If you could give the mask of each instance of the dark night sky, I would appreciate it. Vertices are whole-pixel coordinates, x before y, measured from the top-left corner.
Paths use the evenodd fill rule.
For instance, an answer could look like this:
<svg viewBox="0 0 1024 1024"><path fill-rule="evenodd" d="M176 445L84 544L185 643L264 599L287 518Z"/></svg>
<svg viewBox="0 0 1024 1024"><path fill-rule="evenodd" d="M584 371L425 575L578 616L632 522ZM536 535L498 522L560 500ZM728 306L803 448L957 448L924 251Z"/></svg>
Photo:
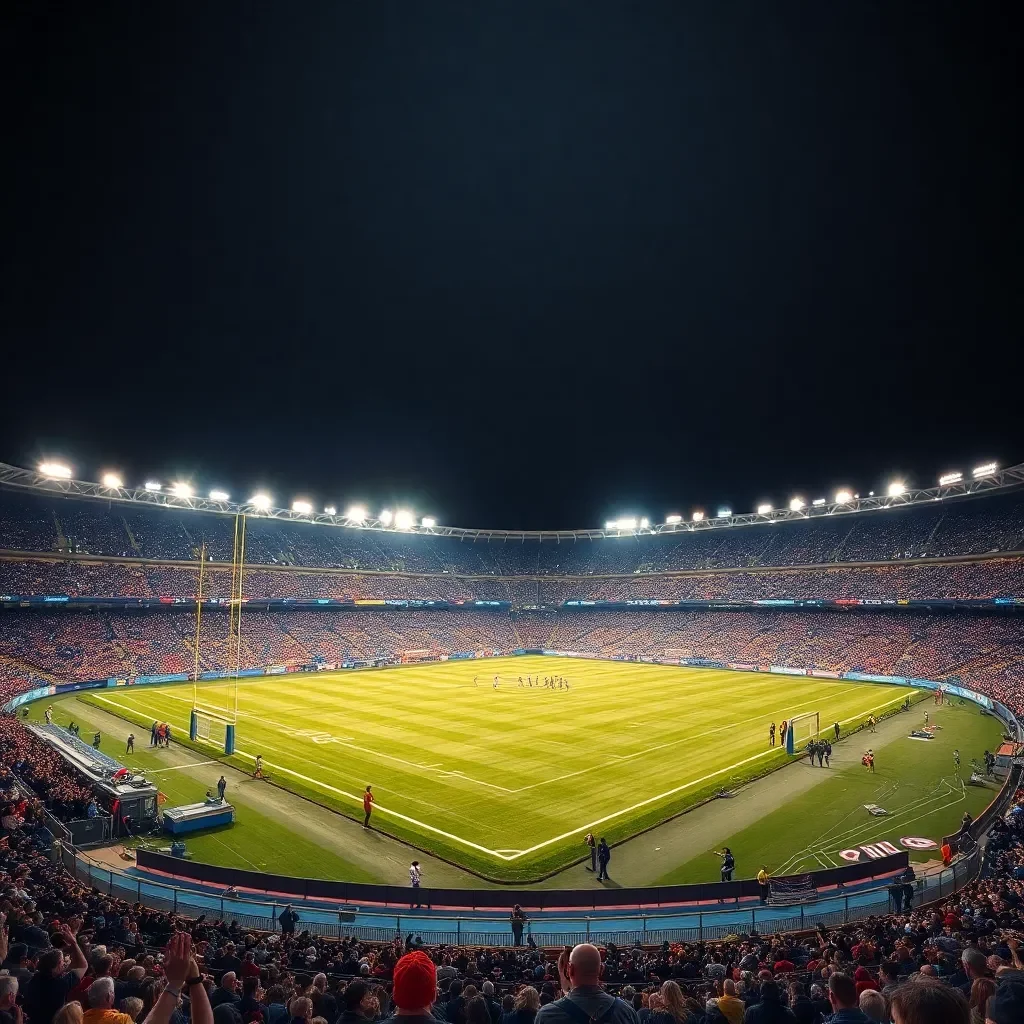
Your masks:
<svg viewBox="0 0 1024 1024"><path fill-rule="evenodd" d="M183 477L245 497L262 484L283 504L299 493L341 505L358 498L376 508L403 502L455 525L534 528L595 526L616 513L663 514L817 496L841 485L878 490L894 473L926 486L944 469L1024 460L1020 342L1024 336L1020 4L783 3L405 2L230 4L6 4L0 19L4 122L0 307L0 460L31 466L43 455L63 454L85 479L117 467L131 480Z"/></svg>

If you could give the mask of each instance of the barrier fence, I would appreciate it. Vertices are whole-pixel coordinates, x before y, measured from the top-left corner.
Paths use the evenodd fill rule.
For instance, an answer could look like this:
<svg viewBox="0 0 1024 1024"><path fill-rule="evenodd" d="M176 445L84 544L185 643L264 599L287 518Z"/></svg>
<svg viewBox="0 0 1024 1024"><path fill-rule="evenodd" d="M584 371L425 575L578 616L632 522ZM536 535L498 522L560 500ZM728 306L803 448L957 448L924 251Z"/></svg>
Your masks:
<svg viewBox="0 0 1024 1024"><path fill-rule="evenodd" d="M768 933L809 930L820 922L831 928L893 911L888 883L871 888L845 892L841 888L795 907L776 907L758 902L723 904L716 908L695 906L590 914L561 914L556 912L530 920L528 928L541 946L571 945L581 941L657 944L663 941L700 941L753 931ZM427 943L498 947L514 944L505 914L450 912L438 908L420 913L349 906L330 908L297 900L292 904L300 914L300 928L320 936L386 942L412 931ZM257 895L219 893L156 881L101 865L86 855L65 847L60 851L64 867L80 881L105 894L167 912L237 921L241 927L273 932L285 900L260 899ZM981 865L981 852L976 849L947 868L916 879L915 904L947 898L978 876ZM545 890L528 891L534 902L545 895ZM495 890L482 890L476 895L495 897ZM429 890L421 890L420 897L427 900Z"/></svg>

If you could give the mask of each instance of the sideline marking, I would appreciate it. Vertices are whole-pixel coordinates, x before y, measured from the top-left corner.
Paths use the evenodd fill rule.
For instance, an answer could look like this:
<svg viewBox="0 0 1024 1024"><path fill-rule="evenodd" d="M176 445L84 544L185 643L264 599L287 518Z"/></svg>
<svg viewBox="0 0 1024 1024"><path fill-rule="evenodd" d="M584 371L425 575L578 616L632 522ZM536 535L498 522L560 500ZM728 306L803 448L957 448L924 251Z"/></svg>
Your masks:
<svg viewBox="0 0 1024 1024"><path fill-rule="evenodd" d="M158 774L166 772L181 770L220 763L215 759L191 763L151 770L139 769L140 774L147 775Z"/></svg>

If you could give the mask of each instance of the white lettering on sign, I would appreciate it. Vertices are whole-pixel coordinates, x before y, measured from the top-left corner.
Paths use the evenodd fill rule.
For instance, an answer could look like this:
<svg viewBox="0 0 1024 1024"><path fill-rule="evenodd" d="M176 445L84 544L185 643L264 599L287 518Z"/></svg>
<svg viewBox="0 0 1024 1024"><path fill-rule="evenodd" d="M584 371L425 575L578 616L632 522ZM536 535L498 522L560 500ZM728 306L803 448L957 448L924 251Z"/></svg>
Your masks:
<svg viewBox="0 0 1024 1024"><path fill-rule="evenodd" d="M887 841L881 841L876 845L887 854L890 855L898 854L900 851L893 845Z"/></svg>
<svg viewBox="0 0 1024 1024"><path fill-rule="evenodd" d="M845 860L855 862L859 860L861 855L859 849L848 849L839 851L839 856Z"/></svg>
<svg viewBox="0 0 1024 1024"><path fill-rule="evenodd" d="M906 848L916 850L938 849L938 844L934 841L926 838L918 837L902 837L899 842Z"/></svg>
<svg viewBox="0 0 1024 1024"><path fill-rule="evenodd" d="M872 859L879 859L886 855L877 845L868 844L860 847L860 849Z"/></svg>

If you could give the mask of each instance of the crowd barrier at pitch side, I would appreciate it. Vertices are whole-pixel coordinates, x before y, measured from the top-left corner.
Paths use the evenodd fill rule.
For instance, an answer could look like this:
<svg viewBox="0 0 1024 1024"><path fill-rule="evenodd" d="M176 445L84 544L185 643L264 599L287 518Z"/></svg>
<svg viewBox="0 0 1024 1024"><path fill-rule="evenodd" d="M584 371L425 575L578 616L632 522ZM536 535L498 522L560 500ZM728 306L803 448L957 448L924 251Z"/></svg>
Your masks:
<svg viewBox="0 0 1024 1024"><path fill-rule="evenodd" d="M504 890L445 890L446 895L458 894L463 906L418 911L339 903L275 893L231 893L196 882L192 885L156 881L150 875L116 870L66 846L60 851L64 867L82 882L105 894L167 912L237 921L241 927L270 931L277 929L277 916L288 902L300 913L300 928L327 937L353 936L366 941L390 941L397 935L415 934L430 944L505 946L513 944L506 911L489 908L473 910L464 904L471 900L512 904L515 900ZM800 905L783 907L764 905L756 898L723 900L715 905L637 906L633 889L605 891L618 905L604 910L592 906L569 909L556 902L567 895L567 890L526 890L518 893L530 918L529 929L538 945L553 946L588 941L623 944L718 939L734 933L798 931L815 927L820 921L830 928L892 911L887 882L845 891L840 885ZM979 875L982 854L976 849L949 867L917 878L916 905L950 896ZM404 901L410 896L407 887L353 886L348 889L390 889ZM888 883L894 879L894 869L906 864L906 853L890 858ZM140 852L144 870L158 856L157 864L172 858ZM709 897L718 884L698 887L672 887L680 890L702 888ZM433 899L439 891L421 889L419 899ZM882 871L883 862L858 867ZM179 869L207 866L176 862ZM537 909L538 899L547 903L551 910ZM667 898L669 886L660 889Z"/></svg>

